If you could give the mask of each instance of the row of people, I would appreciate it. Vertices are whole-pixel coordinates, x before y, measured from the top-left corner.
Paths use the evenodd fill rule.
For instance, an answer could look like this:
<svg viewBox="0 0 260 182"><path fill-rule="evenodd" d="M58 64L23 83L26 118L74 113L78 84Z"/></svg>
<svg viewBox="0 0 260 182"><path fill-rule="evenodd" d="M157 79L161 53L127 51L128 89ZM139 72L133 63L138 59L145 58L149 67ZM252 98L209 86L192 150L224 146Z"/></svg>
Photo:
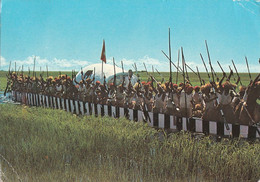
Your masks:
<svg viewBox="0 0 260 182"><path fill-rule="evenodd" d="M213 82L200 86L193 87L189 82L185 83L175 84L170 82L158 83L152 75L149 81L138 82L132 85L130 75L127 79L129 79L128 84L125 84L125 80L117 86L115 82L109 83L96 81L88 76L86 79L82 75L82 79L79 83L75 80L66 75L60 75L54 78L50 76L46 80L42 77L32 77L21 74L11 73L7 76L11 83L11 90L20 92L35 93L64 98L75 99L87 102L91 102L101 104L106 104L146 111L163 113L180 116L191 117L200 117L206 120L210 120L221 121L225 120L230 123L253 124L260 122L260 108L256 101L260 96L260 84L259 75L246 87L241 85L237 94L236 89L237 85L230 82L230 76L228 77L224 74L222 79L218 82ZM222 117L221 110L224 114L224 118Z"/></svg>

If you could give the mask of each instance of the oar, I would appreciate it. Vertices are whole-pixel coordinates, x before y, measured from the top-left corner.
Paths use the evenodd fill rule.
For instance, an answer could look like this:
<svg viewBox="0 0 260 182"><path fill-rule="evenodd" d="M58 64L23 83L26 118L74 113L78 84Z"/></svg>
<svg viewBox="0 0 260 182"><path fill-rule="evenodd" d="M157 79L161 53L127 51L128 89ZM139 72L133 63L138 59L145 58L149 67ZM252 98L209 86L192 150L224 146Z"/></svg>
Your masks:
<svg viewBox="0 0 260 182"><path fill-rule="evenodd" d="M155 69L162 79L161 82L162 84L164 82L164 78L162 74L156 69Z"/></svg>
<svg viewBox="0 0 260 182"><path fill-rule="evenodd" d="M177 67L179 67L179 58L180 50L178 50L178 54ZM177 73L176 78L176 84L178 84L178 72L179 72L177 68L176 70Z"/></svg>
<svg viewBox="0 0 260 182"><path fill-rule="evenodd" d="M249 76L251 81L252 81L252 79L249 69L248 61L246 55L245 58L247 66ZM259 58L259 62L260 64L260 60Z"/></svg>
<svg viewBox="0 0 260 182"><path fill-rule="evenodd" d="M197 71L200 83L202 86L202 82L201 78L198 67L196 66Z"/></svg>
<svg viewBox="0 0 260 182"><path fill-rule="evenodd" d="M240 77L239 74L233 60L232 59L232 63L233 65L235 70L239 80ZM240 85L242 85L241 79L238 81L240 81Z"/></svg>
<svg viewBox="0 0 260 182"><path fill-rule="evenodd" d="M218 60L217 62L219 66L222 71L223 75L225 75L226 79L227 77L227 76L225 72L219 62Z"/></svg>
<svg viewBox="0 0 260 182"><path fill-rule="evenodd" d="M188 65L186 62L185 65L197 76L199 75L189 66Z"/></svg>

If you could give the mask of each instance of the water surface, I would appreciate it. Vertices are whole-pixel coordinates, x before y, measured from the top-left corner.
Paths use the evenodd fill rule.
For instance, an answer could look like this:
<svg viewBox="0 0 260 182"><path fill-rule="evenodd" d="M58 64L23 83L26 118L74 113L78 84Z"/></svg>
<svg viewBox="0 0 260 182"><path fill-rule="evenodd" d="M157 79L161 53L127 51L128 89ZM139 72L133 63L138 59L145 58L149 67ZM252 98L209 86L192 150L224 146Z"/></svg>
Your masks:
<svg viewBox="0 0 260 182"><path fill-rule="evenodd" d="M12 101L12 97L11 93L6 93L6 96L4 96L4 92L2 91L0 91L0 104L9 103L15 103Z"/></svg>

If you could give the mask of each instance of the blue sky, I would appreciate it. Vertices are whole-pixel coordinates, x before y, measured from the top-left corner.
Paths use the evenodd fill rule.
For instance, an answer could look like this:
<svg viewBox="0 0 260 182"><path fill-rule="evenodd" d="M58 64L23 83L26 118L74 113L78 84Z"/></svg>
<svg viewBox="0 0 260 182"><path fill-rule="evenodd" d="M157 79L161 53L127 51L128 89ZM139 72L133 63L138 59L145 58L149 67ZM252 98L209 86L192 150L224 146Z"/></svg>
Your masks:
<svg viewBox="0 0 260 182"><path fill-rule="evenodd" d="M87 65L100 62L100 57L103 38L106 42L106 52L109 64L113 56L119 65L120 60L124 61L126 68L130 68L133 62L136 62L138 67L143 70L143 61L147 64L149 70L153 64L160 71L169 71L167 60L161 52L163 50L168 53L168 28L171 27L172 58L176 63L178 50L182 45L184 49L185 59L191 67L198 65L201 71L204 71L199 54L202 53L205 60L207 56L204 41L207 40L213 64L215 65L217 60L221 62L226 71L233 58L240 72L246 71L245 60L244 56L247 56L252 71L260 73L260 67L258 61L260 57L260 0L152 0L97 0L93 1L83 0L1 0L2 5L1 14L1 69L7 69L10 61L17 63L17 68L23 64L25 68L32 67L33 57L37 56L37 70L40 66L45 69L47 63L51 70L65 70L78 69ZM219 70L217 65L215 70Z"/></svg>

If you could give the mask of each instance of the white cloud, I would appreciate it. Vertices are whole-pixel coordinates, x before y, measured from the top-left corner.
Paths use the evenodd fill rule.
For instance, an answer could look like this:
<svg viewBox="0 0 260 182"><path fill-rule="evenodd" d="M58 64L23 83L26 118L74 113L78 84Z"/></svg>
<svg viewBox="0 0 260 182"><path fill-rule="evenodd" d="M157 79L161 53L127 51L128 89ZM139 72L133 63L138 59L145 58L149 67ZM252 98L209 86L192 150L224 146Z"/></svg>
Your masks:
<svg viewBox="0 0 260 182"><path fill-rule="evenodd" d="M0 56L2 57L0 57L1 65L4 65L6 61L4 57Z"/></svg>
<svg viewBox="0 0 260 182"><path fill-rule="evenodd" d="M68 69L73 69L74 67L74 70L76 66L78 70L79 69L84 66L88 64L88 62L86 61L76 60L74 59L70 60L64 59L60 59L54 58L53 63L54 61L54 65L56 65L58 67Z"/></svg>
<svg viewBox="0 0 260 182"><path fill-rule="evenodd" d="M121 67L121 61L123 61L125 71L126 70L130 69L134 70L133 65L136 64L138 70L145 70L144 66L144 62L147 68L149 72L150 71L152 70L152 66L155 66L153 67L159 69L157 70L164 69L165 71L165 64L163 64L167 62L160 62L158 59L152 58L147 55L143 56L145 57L140 58L135 60L136 59L128 59L124 58L121 60L115 60L115 64L119 67ZM113 58L109 58L107 61L108 64L113 64Z"/></svg>
<svg viewBox="0 0 260 182"><path fill-rule="evenodd" d="M0 59L0 70L4 69L8 64L5 58L1 56Z"/></svg>
<svg viewBox="0 0 260 182"><path fill-rule="evenodd" d="M77 71L86 66L90 64L94 64L93 62L89 62L82 60L70 59L72 60L64 59L60 59L56 58L49 60L45 58L41 58L40 56L36 56L36 70L39 71L41 66L41 70L46 70L46 65L48 65L48 71L70 71L73 69ZM138 71L145 70L143 63L145 63L148 71L152 71L152 65L156 69L161 72L169 72L169 63L166 59L160 60L150 57L147 55L137 59L130 59L124 58L122 59L124 66L125 71L129 69L135 70L132 65L136 63ZM28 70L29 66L31 71L33 69L34 55L32 55L23 60L12 60L12 65L11 69L14 69L14 64L16 61L16 69L18 70L23 64L24 70ZM196 72L196 66L198 66L200 72L205 72L204 65L200 62L189 61L185 62ZM225 62L220 60L220 63L225 71L225 72L229 72L229 64L234 71L231 61ZM1 55L1 69L8 70L9 64L9 59L8 61L3 57ZM260 64L256 63L257 64L250 65L250 72L259 72L260 68ZM246 64L236 64L237 70L240 72L247 72ZM213 67L216 72L222 72L218 65L214 60L213 63ZM113 58L111 57L107 59L107 64L113 64ZM121 68L121 60L115 60L116 65ZM171 70L176 71L176 69L173 65ZM206 63L209 71L209 67L208 63ZM187 68L189 72L191 71Z"/></svg>
<svg viewBox="0 0 260 182"><path fill-rule="evenodd" d="M124 58L122 60L124 65L128 66L132 66L136 61L132 59L126 60L128 59Z"/></svg>
<svg viewBox="0 0 260 182"><path fill-rule="evenodd" d="M36 58L36 62L35 67L36 70L46 70L46 66L48 65L48 70L52 71L56 71L63 70L69 71L73 69L78 70L80 70L80 68L87 65L89 63L86 61L72 59L70 60L66 59L62 59L54 58L53 60L49 60L45 58L41 58L40 56L35 56L33 55L28 57L23 60L14 60L10 61L12 62L11 68L14 69L15 66L14 66L16 62L16 68L17 70L23 66L24 68L24 70L28 70L29 67L31 71L33 68L34 62L34 58ZM1 57L1 65L2 69L7 70L9 65L5 59L6 58Z"/></svg>
<svg viewBox="0 0 260 182"><path fill-rule="evenodd" d="M160 65L161 64L159 60L152 58L150 58L150 57L146 55L147 56L145 56L137 61L144 62L146 64L156 65Z"/></svg>
<svg viewBox="0 0 260 182"><path fill-rule="evenodd" d="M57 65L61 66L62 64L62 67L67 68L69 68L73 65L70 63L71 62L66 59L60 59L54 58L54 60L53 61L55 65Z"/></svg>

